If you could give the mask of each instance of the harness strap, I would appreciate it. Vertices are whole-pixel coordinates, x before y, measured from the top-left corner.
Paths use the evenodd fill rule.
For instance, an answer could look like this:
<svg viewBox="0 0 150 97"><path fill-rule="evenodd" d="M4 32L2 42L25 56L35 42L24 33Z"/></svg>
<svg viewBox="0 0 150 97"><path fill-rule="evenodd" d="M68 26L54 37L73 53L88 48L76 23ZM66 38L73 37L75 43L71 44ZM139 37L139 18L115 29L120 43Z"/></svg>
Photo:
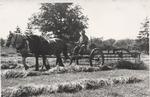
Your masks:
<svg viewBox="0 0 150 97"><path fill-rule="evenodd" d="M28 52L30 52L29 42L26 38L25 40L26 44L25 48L26 47Z"/></svg>
<svg viewBox="0 0 150 97"><path fill-rule="evenodd" d="M16 43L16 41L18 37L19 36L15 35L15 39L12 45L14 46Z"/></svg>

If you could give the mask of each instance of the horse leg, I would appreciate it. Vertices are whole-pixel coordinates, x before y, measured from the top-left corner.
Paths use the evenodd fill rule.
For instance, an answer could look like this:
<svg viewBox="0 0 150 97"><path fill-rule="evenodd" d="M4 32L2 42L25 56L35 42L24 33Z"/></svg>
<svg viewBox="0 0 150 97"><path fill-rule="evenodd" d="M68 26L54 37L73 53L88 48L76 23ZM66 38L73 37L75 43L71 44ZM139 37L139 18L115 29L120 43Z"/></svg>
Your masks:
<svg viewBox="0 0 150 97"><path fill-rule="evenodd" d="M29 67L26 65L26 57L22 57L22 61L25 68L26 71Z"/></svg>
<svg viewBox="0 0 150 97"><path fill-rule="evenodd" d="M50 70L50 65L48 59L46 57L46 63L48 66Z"/></svg>
<svg viewBox="0 0 150 97"><path fill-rule="evenodd" d="M56 58L56 67L59 62L58 58Z"/></svg>
<svg viewBox="0 0 150 97"><path fill-rule="evenodd" d="M73 61L73 57L71 57L70 60L70 64L68 65L71 65Z"/></svg>
<svg viewBox="0 0 150 97"><path fill-rule="evenodd" d="M46 68L48 71L50 68L50 66L48 65L46 65L46 61L47 57L46 59L45 55L42 56L43 60L43 64Z"/></svg>
<svg viewBox="0 0 150 97"><path fill-rule="evenodd" d="M38 71L39 69L38 57L40 56L36 55L35 58L36 58L35 71Z"/></svg>
<svg viewBox="0 0 150 97"><path fill-rule="evenodd" d="M63 66L64 67L62 60L60 56L60 55L55 56L57 57L57 61L55 62L59 63L59 66Z"/></svg>
<svg viewBox="0 0 150 97"><path fill-rule="evenodd" d="M74 59L76 60L76 64L79 65L78 58Z"/></svg>

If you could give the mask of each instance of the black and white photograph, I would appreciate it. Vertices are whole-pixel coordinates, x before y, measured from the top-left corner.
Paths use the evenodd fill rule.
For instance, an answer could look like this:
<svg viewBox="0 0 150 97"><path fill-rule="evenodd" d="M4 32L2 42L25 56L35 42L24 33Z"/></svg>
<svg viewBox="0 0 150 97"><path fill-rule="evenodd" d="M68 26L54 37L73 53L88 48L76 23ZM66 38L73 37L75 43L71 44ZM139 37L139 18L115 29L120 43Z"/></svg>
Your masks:
<svg viewBox="0 0 150 97"><path fill-rule="evenodd" d="M0 0L0 67L1 65L0 73L1 77L0 78L0 93L1 97L150 97L150 84L149 71L150 67L149 60L149 43L150 21L150 0Z"/></svg>

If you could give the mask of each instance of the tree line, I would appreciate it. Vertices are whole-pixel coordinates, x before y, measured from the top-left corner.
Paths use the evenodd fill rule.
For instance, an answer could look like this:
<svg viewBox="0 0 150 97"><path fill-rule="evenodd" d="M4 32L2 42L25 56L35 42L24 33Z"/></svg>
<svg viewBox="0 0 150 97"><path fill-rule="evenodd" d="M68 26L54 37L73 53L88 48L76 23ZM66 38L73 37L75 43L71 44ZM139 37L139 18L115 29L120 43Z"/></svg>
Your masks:
<svg viewBox="0 0 150 97"><path fill-rule="evenodd" d="M149 54L149 35L150 25L149 27L150 18L146 17L142 23L141 21L141 27L136 39L123 39L119 40L111 39L103 40L103 38L94 38L90 40L90 43L89 48L100 47L98 48L105 49L110 49L121 48L130 50L134 50L139 51L144 53Z"/></svg>

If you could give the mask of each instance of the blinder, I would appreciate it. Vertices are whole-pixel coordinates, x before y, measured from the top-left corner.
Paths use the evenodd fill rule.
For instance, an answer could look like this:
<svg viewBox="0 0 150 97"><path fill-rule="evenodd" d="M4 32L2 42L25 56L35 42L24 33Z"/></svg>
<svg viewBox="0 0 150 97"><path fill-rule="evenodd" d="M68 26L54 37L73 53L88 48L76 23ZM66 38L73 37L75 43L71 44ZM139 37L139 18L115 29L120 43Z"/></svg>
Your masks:
<svg viewBox="0 0 150 97"><path fill-rule="evenodd" d="M18 53L20 50L26 50L28 53L30 51L29 47L29 43L26 37L27 36L19 35L16 34L13 41L12 42L12 46L16 48L16 49Z"/></svg>

